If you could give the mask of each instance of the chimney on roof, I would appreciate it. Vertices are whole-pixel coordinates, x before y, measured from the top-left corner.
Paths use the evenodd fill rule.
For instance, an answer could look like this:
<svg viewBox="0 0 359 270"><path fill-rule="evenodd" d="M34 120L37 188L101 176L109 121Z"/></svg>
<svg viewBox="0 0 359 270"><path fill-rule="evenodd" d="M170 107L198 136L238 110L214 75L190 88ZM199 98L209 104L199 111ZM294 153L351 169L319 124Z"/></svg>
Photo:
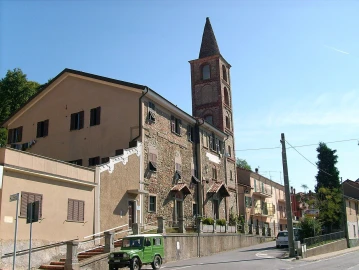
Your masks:
<svg viewBox="0 0 359 270"><path fill-rule="evenodd" d="M255 171L258 175L258 168L255 168Z"/></svg>

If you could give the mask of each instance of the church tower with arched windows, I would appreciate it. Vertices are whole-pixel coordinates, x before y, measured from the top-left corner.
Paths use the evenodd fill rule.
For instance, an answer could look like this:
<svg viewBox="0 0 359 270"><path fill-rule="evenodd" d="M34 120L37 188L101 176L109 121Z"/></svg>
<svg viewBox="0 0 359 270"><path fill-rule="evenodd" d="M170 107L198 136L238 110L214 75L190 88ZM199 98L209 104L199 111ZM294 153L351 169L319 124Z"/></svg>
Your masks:
<svg viewBox="0 0 359 270"><path fill-rule="evenodd" d="M203 33L201 46L198 59L190 61L191 69L192 105L192 115L203 119L228 135L228 139L225 141L226 167L226 183L228 187L234 191L236 190L236 173L234 143L233 113L230 76L230 70L231 66L224 58L221 54L209 19L207 16Z"/></svg>

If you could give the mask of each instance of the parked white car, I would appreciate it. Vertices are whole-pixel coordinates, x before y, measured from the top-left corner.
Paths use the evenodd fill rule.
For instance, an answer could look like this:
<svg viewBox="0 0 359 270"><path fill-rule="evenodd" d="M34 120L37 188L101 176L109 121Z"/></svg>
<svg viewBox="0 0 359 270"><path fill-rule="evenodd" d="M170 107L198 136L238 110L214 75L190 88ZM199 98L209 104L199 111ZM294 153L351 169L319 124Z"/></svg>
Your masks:
<svg viewBox="0 0 359 270"><path fill-rule="evenodd" d="M278 232L276 240L276 247L278 248L282 246L288 246L288 231L282 231Z"/></svg>
<svg viewBox="0 0 359 270"><path fill-rule="evenodd" d="M282 231L279 231L277 235L276 242L276 247L278 248L282 246L288 246L289 241L288 238L288 231L286 230ZM301 230L300 228L295 228L293 229L294 237L294 241L302 241Z"/></svg>

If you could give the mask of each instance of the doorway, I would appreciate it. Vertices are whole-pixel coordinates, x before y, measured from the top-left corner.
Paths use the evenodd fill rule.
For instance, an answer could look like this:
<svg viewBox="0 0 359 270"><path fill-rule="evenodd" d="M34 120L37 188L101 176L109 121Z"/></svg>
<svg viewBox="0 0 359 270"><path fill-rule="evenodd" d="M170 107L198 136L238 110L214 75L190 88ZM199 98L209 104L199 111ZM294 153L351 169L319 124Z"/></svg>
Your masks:
<svg viewBox="0 0 359 270"><path fill-rule="evenodd" d="M129 201L128 204L128 212L129 220L128 222L129 228L132 228L133 223L135 223L135 202L133 201Z"/></svg>

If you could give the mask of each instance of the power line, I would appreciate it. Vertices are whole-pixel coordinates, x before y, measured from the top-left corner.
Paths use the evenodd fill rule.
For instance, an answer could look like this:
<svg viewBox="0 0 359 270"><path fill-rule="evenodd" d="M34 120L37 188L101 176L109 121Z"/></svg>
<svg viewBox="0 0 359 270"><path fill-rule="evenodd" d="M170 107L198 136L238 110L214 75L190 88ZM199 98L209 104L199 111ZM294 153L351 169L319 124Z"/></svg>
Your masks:
<svg viewBox="0 0 359 270"><path fill-rule="evenodd" d="M264 150L268 150L281 148L281 146L277 146L279 147L274 147L256 148L244 149L234 150L239 152L242 151L247 151ZM329 142L325 142L325 144L335 143L351 141L358 141L359 143L359 139L348 139L344 140L334 141ZM312 144L300 145L296 146L288 147L285 149L290 149L296 147L296 148L312 146L317 146L318 144L317 142L316 144Z"/></svg>
<svg viewBox="0 0 359 270"><path fill-rule="evenodd" d="M313 163L303 155L294 147L286 140L286 141L291 147L292 148L300 155L310 163L314 166L317 167L314 163ZM332 176L332 175L323 170L318 168L319 171L321 171L330 176Z"/></svg>

